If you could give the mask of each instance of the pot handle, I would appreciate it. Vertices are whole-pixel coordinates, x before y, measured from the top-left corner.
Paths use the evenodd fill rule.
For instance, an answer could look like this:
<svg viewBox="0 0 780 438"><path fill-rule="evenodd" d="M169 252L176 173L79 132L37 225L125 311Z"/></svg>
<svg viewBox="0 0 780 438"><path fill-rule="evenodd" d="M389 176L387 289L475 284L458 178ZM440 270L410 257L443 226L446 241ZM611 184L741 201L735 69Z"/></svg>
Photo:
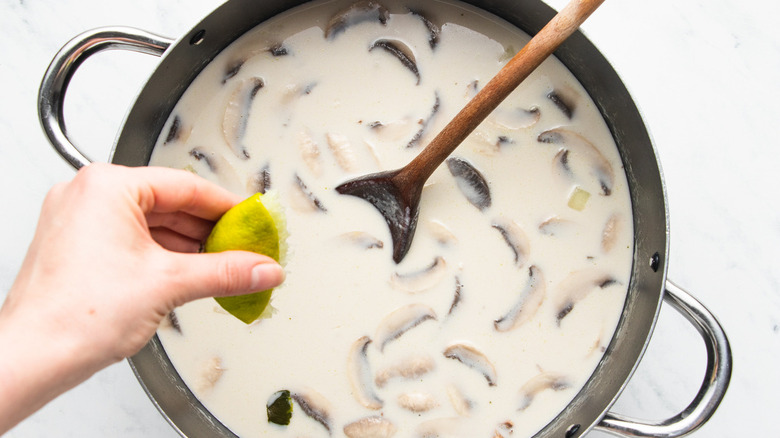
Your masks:
<svg viewBox="0 0 780 438"><path fill-rule="evenodd" d="M661 421L647 423L609 412L595 428L615 435L627 437L650 437L667 438L684 436L696 430L709 420L722 400L729 384L732 370L732 358L730 346L724 330L713 314L687 292L667 279L665 289L664 300L684 316L699 332L705 343L708 361L704 381L698 393L688 407L674 417Z"/></svg>
<svg viewBox="0 0 780 438"><path fill-rule="evenodd" d="M38 106L39 118L44 132L55 149L67 162L77 170L93 161L76 148L68 138L63 115L63 107L66 90L72 77L82 62L94 54L109 49L121 49L161 56L172 43L171 39L130 27L103 27L84 32L77 36L63 46L53 59L44 76L38 93Z"/></svg>

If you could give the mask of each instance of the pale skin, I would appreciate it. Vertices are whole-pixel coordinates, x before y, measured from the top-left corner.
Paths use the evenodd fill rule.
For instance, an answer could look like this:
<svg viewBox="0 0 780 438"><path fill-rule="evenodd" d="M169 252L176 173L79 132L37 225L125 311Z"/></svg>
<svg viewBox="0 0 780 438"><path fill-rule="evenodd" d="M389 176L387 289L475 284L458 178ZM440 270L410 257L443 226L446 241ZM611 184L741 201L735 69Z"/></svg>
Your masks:
<svg viewBox="0 0 780 438"><path fill-rule="evenodd" d="M138 352L154 334L162 319L177 306L199 298L244 294L277 286L285 279L283 269L270 258L249 252L231 251L215 254L198 254L198 248L218 218L241 198L189 172L158 168L134 168L94 163L80 170L72 181L54 186L45 198L36 231L20 270L0 312L0 435L59 395L82 382L101 369Z"/></svg>

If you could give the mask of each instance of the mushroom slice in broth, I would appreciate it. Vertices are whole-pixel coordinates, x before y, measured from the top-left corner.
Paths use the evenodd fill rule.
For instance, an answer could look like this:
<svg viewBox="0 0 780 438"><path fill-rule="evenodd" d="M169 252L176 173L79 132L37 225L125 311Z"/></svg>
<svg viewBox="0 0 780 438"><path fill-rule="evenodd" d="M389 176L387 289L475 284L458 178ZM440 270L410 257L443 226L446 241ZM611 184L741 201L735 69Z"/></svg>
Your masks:
<svg viewBox="0 0 780 438"><path fill-rule="evenodd" d="M348 138L344 135L333 133L327 133L327 142L339 167L346 172L354 172L357 168L357 159Z"/></svg>
<svg viewBox="0 0 780 438"><path fill-rule="evenodd" d="M385 25L390 17L390 14L387 8L379 2L371 0L360 0L343 10L337 13L329 20L324 33L325 38L331 39L342 33L349 27L362 22L371 21L376 21L382 25Z"/></svg>
<svg viewBox="0 0 780 438"><path fill-rule="evenodd" d="M264 82L262 78L257 77L253 77L242 80L238 85L232 95L226 107L222 123L224 139L234 154L241 159L250 159L250 154L247 148L243 143L243 139L248 125L252 103L260 89L264 88Z"/></svg>
<svg viewBox="0 0 780 438"><path fill-rule="evenodd" d="M354 342L351 347L347 364L348 376L353 390L353 394L360 404L369 409L375 410L381 409L384 403L375 392L371 380L371 372L367 356L367 351L368 345L373 341L367 336L363 336Z"/></svg>
<svg viewBox="0 0 780 438"><path fill-rule="evenodd" d="M474 402L465 396L461 390L455 384L447 384L447 393L451 404L456 412L460 415L466 417L470 416L474 407Z"/></svg>
<svg viewBox="0 0 780 438"><path fill-rule="evenodd" d="M389 420L380 416L370 416L359 419L344 426L343 430L345 435L349 438L390 438L396 433L396 426Z"/></svg>
<svg viewBox="0 0 780 438"><path fill-rule="evenodd" d="M583 269L570 274L560 282L555 293L556 299L556 319L559 326L563 319L568 316L578 302L590 295L594 290L606 288L617 283L615 279L607 273L599 269Z"/></svg>
<svg viewBox="0 0 780 438"><path fill-rule="evenodd" d="M451 316L459 305L460 305L463 299L463 284L460 275L455 275L455 284L453 298L450 305L449 309L446 316Z"/></svg>
<svg viewBox="0 0 780 438"><path fill-rule="evenodd" d="M438 401L430 393L417 391L405 392L398 396L397 401L399 406L411 412L417 413L421 413L429 411L439 406Z"/></svg>
<svg viewBox="0 0 780 438"><path fill-rule="evenodd" d="M516 107L510 108L504 108L500 107L496 109L486 121L488 124L492 125L499 130L504 131L510 130L511 131L529 128L535 125L541 119L541 113L538 107L533 106L529 109L525 109Z"/></svg>
<svg viewBox="0 0 780 438"><path fill-rule="evenodd" d="M209 359L203 364L198 385L198 390L201 394L212 389L221 378L225 370L221 358L216 356Z"/></svg>
<svg viewBox="0 0 780 438"><path fill-rule="evenodd" d="M457 157L451 157L446 160L447 165L450 172L455 179L458 187L471 204L481 211L483 211L490 207L492 202L490 189L487 181L483 175L472 164L465 160Z"/></svg>
<svg viewBox="0 0 780 438"><path fill-rule="evenodd" d="M486 355L470 344L464 342L462 343L455 343L447 347L443 353L445 357L456 360L482 374L485 378L490 386L496 386L497 374L496 369L493 363L488 359Z"/></svg>
<svg viewBox="0 0 780 438"><path fill-rule="evenodd" d="M467 437L468 431L463 428L463 419L456 417L446 418L437 418L425 421L419 424L416 430L416 437L423 438L452 437Z"/></svg>
<svg viewBox="0 0 780 438"><path fill-rule="evenodd" d="M309 417L324 427L330 435L332 433L331 414L333 409L329 401L320 393L312 389L306 389L301 391L291 392L291 397L300 407L303 412Z"/></svg>
<svg viewBox="0 0 780 438"><path fill-rule="evenodd" d="M411 329L428 320L437 320L437 316L434 310L428 306L420 303L413 303L399 308L387 315L379 324L375 337L379 350L383 351L387 344L397 339Z"/></svg>
<svg viewBox="0 0 780 438"><path fill-rule="evenodd" d="M609 196L612 192L615 179L614 171L610 163L599 150L588 140L579 134L565 128L555 128L542 132L537 138L537 142L556 145L561 148L556 156L555 161L559 162L564 159L562 150L566 150L564 168L568 170L567 174L574 178L579 173L579 179L584 180L586 173L591 175L597 181L603 196ZM574 160L581 160L586 169L578 173Z"/></svg>
<svg viewBox="0 0 780 438"><path fill-rule="evenodd" d="M436 49L439 42L441 30L441 26L437 24L430 18L429 14L423 11L419 10L410 10L410 13L419 18L423 23L426 27L428 31L428 42L431 49Z"/></svg>
<svg viewBox="0 0 780 438"><path fill-rule="evenodd" d="M320 160L320 151L319 147L308 132L302 131L297 134L297 141L302 159L314 177L320 177L322 173L322 168Z"/></svg>
<svg viewBox="0 0 780 438"><path fill-rule="evenodd" d="M550 373L541 373L524 384L520 391L520 402L518 410L525 410L533 401L537 394L545 390L560 391L570 388L571 386L567 379L562 375Z"/></svg>
<svg viewBox="0 0 780 438"><path fill-rule="evenodd" d="M416 84L419 85L421 79L415 56L411 48L403 42L398 40L384 39L378 39L369 46L369 52L371 52L378 48L382 49L399 60L403 66L409 70L416 77Z"/></svg>
<svg viewBox="0 0 780 438"><path fill-rule="evenodd" d="M601 248L602 252L607 253L611 251L615 246L619 235L625 225L624 220L621 215L615 213L610 216L604 226L602 233Z"/></svg>
<svg viewBox="0 0 780 438"><path fill-rule="evenodd" d="M543 274L539 268L533 265L529 269L528 281L520 294L520 298L506 314L494 321L494 328L500 332L505 332L513 329L523 324L531 319L536 313L541 306L545 298L546 287Z"/></svg>
<svg viewBox="0 0 780 438"><path fill-rule="evenodd" d="M380 370L376 373L375 380L376 387L383 388L391 380L397 378L408 380L413 379L417 379L427 374L435 369L435 361L429 355L425 354L408 357L394 364Z"/></svg>
<svg viewBox="0 0 780 438"><path fill-rule="evenodd" d="M257 171L251 174L247 185L249 192L265 194L271 187L271 181L270 164L267 163Z"/></svg>
<svg viewBox="0 0 780 438"><path fill-rule="evenodd" d="M492 223L492 227L499 231L504 240L513 253L516 266L521 267L524 265L530 252L530 244L527 236L521 227L515 221L506 219L495 219Z"/></svg>
<svg viewBox="0 0 780 438"><path fill-rule="evenodd" d="M447 270L447 264L444 258L440 256L435 258L433 262L427 267L421 270L406 274L393 273L391 277L391 283L394 288L412 294L423 292L432 288L441 282Z"/></svg>
<svg viewBox="0 0 780 438"><path fill-rule="evenodd" d="M574 114L575 106L573 101L568 98L564 96L557 90L552 90L548 92L547 97L568 119L572 119Z"/></svg>
<svg viewBox="0 0 780 438"><path fill-rule="evenodd" d="M224 155L212 151L204 147L194 147L189 152L189 156L200 162L204 163L210 172L214 174L221 185L231 190L237 190L243 187L239 179L238 174L233 166ZM194 172L202 175L199 172Z"/></svg>
<svg viewBox="0 0 780 438"><path fill-rule="evenodd" d="M351 231L353 232L348 232L341 235L341 238L350 243L364 249L380 249L384 247L383 241L379 239L368 233L361 231Z"/></svg>
<svg viewBox="0 0 780 438"><path fill-rule="evenodd" d="M427 230L431 234L438 243L445 246L456 243L458 239L449 227L439 220L432 219L428 221L427 220L426 225Z"/></svg>
<svg viewBox="0 0 780 438"><path fill-rule="evenodd" d="M422 126L419 129L408 143L406 148L412 148L418 146L421 142L423 137L426 133L431 122L438 112L440 107L441 100L439 95L437 91L434 95L434 101L429 117L426 119L420 120L419 124Z"/></svg>
<svg viewBox="0 0 780 438"><path fill-rule="evenodd" d="M300 176L295 175L294 180L292 194L292 200L291 205L297 210L301 212L318 212L322 213L327 212L327 209L322 202L309 188Z"/></svg>

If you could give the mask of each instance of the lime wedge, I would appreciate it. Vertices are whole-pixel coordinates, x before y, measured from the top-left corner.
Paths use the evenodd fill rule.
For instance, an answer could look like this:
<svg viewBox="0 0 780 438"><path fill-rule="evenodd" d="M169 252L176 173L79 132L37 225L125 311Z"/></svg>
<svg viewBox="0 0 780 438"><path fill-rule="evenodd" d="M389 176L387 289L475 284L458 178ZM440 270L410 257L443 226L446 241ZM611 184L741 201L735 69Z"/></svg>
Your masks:
<svg viewBox="0 0 780 438"><path fill-rule="evenodd" d="M269 256L278 262L283 263L286 252L286 221L276 195L272 191L264 195L258 193L246 199L229 210L217 221L204 245L204 251L209 253L230 250L245 250ZM221 307L240 320L248 324L263 316L270 316L269 305L273 289L243 295L214 298Z"/></svg>

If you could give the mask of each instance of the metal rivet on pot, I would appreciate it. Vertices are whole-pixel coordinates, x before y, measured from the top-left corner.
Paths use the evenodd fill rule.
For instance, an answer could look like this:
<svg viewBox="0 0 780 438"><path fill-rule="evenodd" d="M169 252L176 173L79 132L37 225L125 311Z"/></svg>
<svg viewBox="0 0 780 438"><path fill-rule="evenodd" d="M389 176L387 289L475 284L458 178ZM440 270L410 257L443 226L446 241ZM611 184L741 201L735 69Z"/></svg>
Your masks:
<svg viewBox="0 0 780 438"><path fill-rule="evenodd" d="M657 252L652 255L652 256L650 260L650 268L655 272L657 272L660 266L660 256L658 252Z"/></svg>
<svg viewBox="0 0 780 438"><path fill-rule="evenodd" d="M580 424L575 424L571 426L570 426L565 435L566 438L571 438L575 436L580 429L581 428Z"/></svg>
<svg viewBox="0 0 780 438"><path fill-rule="evenodd" d="M199 30L194 34L190 40L190 45L198 45L202 43L204 39L206 31L204 29L200 29L202 30Z"/></svg>

